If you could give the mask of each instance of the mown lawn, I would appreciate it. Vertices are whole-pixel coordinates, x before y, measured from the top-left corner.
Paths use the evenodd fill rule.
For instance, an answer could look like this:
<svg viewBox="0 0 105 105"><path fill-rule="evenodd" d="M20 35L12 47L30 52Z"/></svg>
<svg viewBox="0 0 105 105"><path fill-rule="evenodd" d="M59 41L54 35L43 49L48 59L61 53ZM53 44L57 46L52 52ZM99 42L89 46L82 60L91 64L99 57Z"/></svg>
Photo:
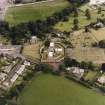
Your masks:
<svg viewBox="0 0 105 105"><path fill-rule="evenodd" d="M30 5L23 6L19 7L13 7L8 9L10 10L8 10L6 15L5 20L11 24L11 25L15 25L22 22L33 21L40 19L42 20L56 12L60 11L64 8L70 4L66 1L68 0L55 0L51 2L41 3Z"/></svg>
<svg viewBox="0 0 105 105"><path fill-rule="evenodd" d="M40 74L38 77L34 78L33 79L24 89L21 94L19 98L19 102L23 102L22 103L21 105L104 105L105 103L105 96L102 95L87 88L83 87L83 86L76 83L70 80L68 80L63 77L53 76L49 74Z"/></svg>

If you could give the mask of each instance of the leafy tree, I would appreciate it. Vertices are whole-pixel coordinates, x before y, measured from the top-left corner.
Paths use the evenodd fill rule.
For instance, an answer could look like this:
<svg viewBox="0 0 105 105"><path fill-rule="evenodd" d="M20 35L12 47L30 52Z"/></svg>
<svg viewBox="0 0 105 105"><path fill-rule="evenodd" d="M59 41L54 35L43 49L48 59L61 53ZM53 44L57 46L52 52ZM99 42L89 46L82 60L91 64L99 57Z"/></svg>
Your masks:
<svg viewBox="0 0 105 105"><path fill-rule="evenodd" d="M104 73L105 71L105 64L104 62L101 66L101 69Z"/></svg>
<svg viewBox="0 0 105 105"><path fill-rule="evenodd" d="M99 40L99 47L101 48L105 48L105 40L101 40L100 42Z"/></svg>
<svg viewBox="0 0 105 105"><path fill-rule="evenodd" d="M74 24L73 29L74 30L78 30L79 26L78 25L79 22L78 19L74 19L73 22L73 26Z"/></svg>
<svg viewBox="0 0 105 105"><path fill-rule="evenodd" d="M41 64L37 64L35 67L36 72L37 71L41 71L45 73L49 73L52 72L52 68L48 65L43 63L39 63Z"/></svg>
<svg viewBox="0 0 105 105"><path fill-rule="evenodd" d="M91 62L87 62L83 61L80 63L80 67L84 69L87 69L94 70L95 68L94 64Z"/></svg>
<svg viewBox="0 0 105 105"><path fill-rule="evenodd" d="M79 63L74 59L69 58L65 58L64 61L64 63L66 67L79 66Z"/></svg>
<svg viewBox="0 0 105 105"><path fill-rule="evenodd" d="M98 9L98 14L101 14L102 10L102 8L100 6Z"/></svg>
<svg viewBox="0 0 105 105"><path fill-rule="evenodd" d="M44 47L49 47L50 43L50 41L51 40L47 39L44 44L46 46Z"/></svg>
<svg viewBox="0 0 105 105"><path fill-rule="evenodd" d="M85 14L85 15L89 21L91 18L91 14L89 9L86 9Z"/></svg>
<svg viewBox="0 0 105 105"><path fill-rule="evenodd" d="M76 7L74 7L74 17L78 17L78 11Z"/></svg>
<svg viewBox="0 0 105 105"><path fill-rule="evenodd" d="M59 67L59 71L65 71L65 65L64 64L60 64Z"/></svg>

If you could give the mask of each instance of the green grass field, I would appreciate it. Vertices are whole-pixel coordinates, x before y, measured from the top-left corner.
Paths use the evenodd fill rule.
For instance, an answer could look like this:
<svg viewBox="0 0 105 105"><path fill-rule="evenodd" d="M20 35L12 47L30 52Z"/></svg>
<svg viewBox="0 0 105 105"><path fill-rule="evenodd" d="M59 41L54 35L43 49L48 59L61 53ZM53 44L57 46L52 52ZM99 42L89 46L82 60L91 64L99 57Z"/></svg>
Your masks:
<svg viewBox="0 0 105 105"><path fill-rule="evenodd" d="M55 12L61 11L62 9L69 5L70 4L66 1L68 0L55 0L55 1L43 3L36 4L23 6L19 7L15 7L9 8L9 11L8 9L7 13L5 17L5 20L11 24L11 25L15 25L22 22L33 21L37 20L38 19L42 19L42 20L51 15Z"/></svg>
<svg viewBox="0 0 105 105"><path fill-rule="evenodd" d="M76 83L70 80L68 80L63 77L53 76L49 74L39 74L41 75L35 78L29 83L27 87L25 87L21 94L19 98L19 102L23 102L22 103L21 105L104 105L105 103L105 96L102 95L87 88L83 87L83 86Z"/></svg>
<svg viewBox="0 0 105 105"><path fill-rule="evenodd" d="M89 71L87 75L86 75L84 79L87 80L91 81L96 77L97 73L96 71Z"/></svg>

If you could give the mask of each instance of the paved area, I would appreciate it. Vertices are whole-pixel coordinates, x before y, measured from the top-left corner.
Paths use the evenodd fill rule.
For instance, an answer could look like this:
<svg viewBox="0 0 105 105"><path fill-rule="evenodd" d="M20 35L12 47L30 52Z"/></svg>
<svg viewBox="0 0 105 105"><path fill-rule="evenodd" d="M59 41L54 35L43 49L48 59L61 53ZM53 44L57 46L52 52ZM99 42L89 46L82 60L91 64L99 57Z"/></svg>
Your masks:
<svg viewBox="0 0 105 105"><path fill-rule="evenodd" d="M56 0L45 0L47 1L42 1L30 3L22 4L18 4L10 5L14 7L25 6L35 4L39 4L48 2L52 2Z"/></svg>
<svg viewBox="0 0 105 105"><path fill-rule="evenodd" d="M8 5L8 4L7 0L0 0L0 20L4 20L4 18Z"/></svg>

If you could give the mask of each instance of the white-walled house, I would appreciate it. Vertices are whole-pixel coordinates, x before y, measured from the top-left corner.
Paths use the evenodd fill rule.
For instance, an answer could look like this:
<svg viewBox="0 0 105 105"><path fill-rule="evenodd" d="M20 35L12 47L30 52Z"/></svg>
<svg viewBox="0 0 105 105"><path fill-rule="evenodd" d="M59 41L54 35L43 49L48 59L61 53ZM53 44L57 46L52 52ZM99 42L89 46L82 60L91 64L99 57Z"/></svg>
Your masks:
<svg viewBox="0 0 105 105"><path fill-rule="evenodd" d="M102 84L104 84L105 82L105 76L100 76L102 77L99 77L97 81Z"/></svg>
<svg viewBox="0 0 105 105"><path fill-rule="evenodd" d="M90 0L89 5L91 6L104 4L105 2L105 0Z"/></svg>
<svg viewBox="0 0 105 105"><path fill-rule="evenodd" d="M62 52L64 50L61 48L55 48L55 51L58 52Z"/></svg>
<svg viewBox="0 0 105 105"><path fill-rule="evenodd" d="M76 77L81 78L83 75L85 71L84 69L80 69L79 67L70 67L66 68L67 72L69 72L73 73Z"/></svg>

